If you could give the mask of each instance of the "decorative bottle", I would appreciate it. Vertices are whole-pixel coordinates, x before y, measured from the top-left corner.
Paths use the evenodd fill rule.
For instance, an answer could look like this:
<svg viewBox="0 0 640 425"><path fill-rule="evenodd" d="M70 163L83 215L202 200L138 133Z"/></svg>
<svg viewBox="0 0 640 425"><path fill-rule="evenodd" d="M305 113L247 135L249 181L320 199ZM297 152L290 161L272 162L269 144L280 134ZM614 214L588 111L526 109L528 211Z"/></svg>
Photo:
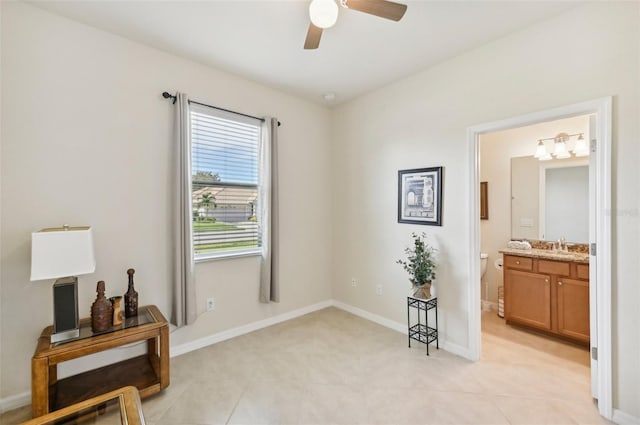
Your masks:
<svg viewBox="0 0 640 425"><path fill-rule="evenodd" d="M134 284L133 277L135 270L131 268L127 270L128 278L128 289L124 296L125 302L125 318L133 317L137 316L138 312L138 292L134 288Z"/></svg>
<svg viewBox="0 0 640 425"><path fill-rule="evenodd" d="M97 284L97 297L91 307L91 314L92 332L97 333L107 331L112 327L113 309L111 302L108 301L105 296L105 282L100 280Z"/></svg>
<svg viewBox="0 0 640 425"><path fill-rule="evenodd" d="M122 296L114 296L109 299L112 304L113 310L113 327L122 325L123 320L124 316L124 313L122 309Z"/></svg>

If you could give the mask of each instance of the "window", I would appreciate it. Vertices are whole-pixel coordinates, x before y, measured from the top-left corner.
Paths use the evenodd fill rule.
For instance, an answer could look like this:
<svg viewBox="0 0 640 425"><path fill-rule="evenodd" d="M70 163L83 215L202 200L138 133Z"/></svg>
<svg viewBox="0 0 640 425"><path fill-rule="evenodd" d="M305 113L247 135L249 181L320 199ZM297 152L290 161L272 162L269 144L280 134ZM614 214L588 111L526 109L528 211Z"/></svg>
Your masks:
<svg viewBox="0 0 640 425"><path fill-rule="evenodd" d="M259 233L260 218L258 212L259 168L259 152L261 129L260 120L191 103L192 177L193 238L195 259L199 259L258 252L261 245Z"/></svg>

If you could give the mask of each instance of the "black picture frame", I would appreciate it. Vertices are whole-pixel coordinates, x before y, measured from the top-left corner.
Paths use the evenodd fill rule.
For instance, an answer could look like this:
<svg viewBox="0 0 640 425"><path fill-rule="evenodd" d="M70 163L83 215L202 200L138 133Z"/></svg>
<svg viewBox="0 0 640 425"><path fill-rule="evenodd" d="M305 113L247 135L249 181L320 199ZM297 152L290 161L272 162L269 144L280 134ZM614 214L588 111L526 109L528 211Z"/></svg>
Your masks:
<svg viewBox="0 0 640 425"><path fill-rule="evenodd" d="M442 175L443 167L426 168L398 170L398 223L404 223L442 226Z"/></svg>

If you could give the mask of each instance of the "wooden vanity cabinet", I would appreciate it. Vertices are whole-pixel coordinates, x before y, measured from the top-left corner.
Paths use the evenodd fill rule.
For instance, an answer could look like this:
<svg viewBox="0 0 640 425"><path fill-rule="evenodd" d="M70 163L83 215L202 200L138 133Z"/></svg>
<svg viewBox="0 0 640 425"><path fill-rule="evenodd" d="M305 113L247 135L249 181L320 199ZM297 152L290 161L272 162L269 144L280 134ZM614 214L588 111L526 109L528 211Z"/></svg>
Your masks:
<svg viewBox="0 0 640 425"><path fill-rule="evenodd" d="M523 257L504 254L504 298L505 318L508 324L522 325L533 328L581 343L589 343L590 334L589 327L589 297L588 264Z"/></svg>
<svg viewBox="0 0 640 425"><path fill-rule="evenodd" d="M505 282L505 316L508 323L515 322L529 326L545 330L551 330L551 289L549 276L516 270L506 269Z"/></svg>
<svg viewBox="0 0 640 425"><path fill-rule="evenodd" d="M566 278L560 278L557 282L557 332L562 335L573 339L588 343L590 339L589 302L589 281Z"/></svg>

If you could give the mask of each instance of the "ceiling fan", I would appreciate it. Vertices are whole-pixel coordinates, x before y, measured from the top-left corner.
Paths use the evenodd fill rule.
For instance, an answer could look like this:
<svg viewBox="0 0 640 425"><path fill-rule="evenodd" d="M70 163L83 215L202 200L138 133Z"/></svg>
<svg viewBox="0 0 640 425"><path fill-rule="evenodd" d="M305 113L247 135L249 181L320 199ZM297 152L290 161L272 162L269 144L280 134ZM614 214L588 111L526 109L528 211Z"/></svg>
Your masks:
<svg viewBox="0 0 640 425"><path fill-rule="evenodd" d="M304 49L314 49L318 48L323 29L329 28L335 24L338 14L338 7L335 0L313 0L309 7L310 22L304 46ZM395 21L399 21L404 15L407 9L407 5L385 0L338 0L342 7L362 12Z"/></svg>

